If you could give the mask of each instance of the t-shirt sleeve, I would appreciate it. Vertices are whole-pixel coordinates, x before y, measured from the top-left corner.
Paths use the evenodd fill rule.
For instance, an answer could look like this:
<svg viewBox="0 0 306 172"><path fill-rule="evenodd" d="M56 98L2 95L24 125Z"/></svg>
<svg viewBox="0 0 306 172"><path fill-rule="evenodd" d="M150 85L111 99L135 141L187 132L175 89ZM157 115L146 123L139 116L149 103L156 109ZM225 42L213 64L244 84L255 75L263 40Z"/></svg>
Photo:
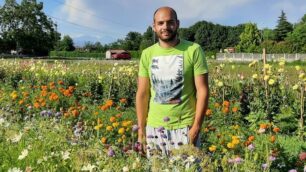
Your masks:
<svg viewBox="0 0 306 172"><path fill-rule="evenodd" d="M144 50L141 55L140 61L139 64L139 69L138 76L145 77L149 77L149 70L148 72L149 67L149 63L148 56L145 54L147 54Z"/></svg>
<svg viewBox="0 0 306 172"><path fill-rule="evenodd" d="M194 75L198 75L208 73L208 70L207 61L204 55L204 53L201 47L200 46L196 48L194 54Z"/></svg>

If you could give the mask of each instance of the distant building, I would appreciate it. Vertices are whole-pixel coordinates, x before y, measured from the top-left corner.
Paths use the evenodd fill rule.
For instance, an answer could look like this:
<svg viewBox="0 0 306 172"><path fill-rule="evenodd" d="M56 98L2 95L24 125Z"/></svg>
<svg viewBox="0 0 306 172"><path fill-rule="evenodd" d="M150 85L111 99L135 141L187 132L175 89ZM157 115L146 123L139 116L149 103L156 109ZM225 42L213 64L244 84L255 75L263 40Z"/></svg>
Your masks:
<svg viewBox="0 0 306 172"><path fill-rule="evenodd" d="M108 59L131 59L131 56L129 52L124 50L107 50L105 54L107 60Z"/></svg>

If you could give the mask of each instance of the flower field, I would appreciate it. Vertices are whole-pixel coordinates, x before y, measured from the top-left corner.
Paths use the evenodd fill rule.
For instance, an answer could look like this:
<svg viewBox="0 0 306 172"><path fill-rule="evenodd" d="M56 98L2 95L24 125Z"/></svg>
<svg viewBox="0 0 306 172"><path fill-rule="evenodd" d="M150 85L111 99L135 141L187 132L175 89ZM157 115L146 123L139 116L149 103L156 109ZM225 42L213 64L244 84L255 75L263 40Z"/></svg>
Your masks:
<svg viewBox="0 0 306 172"><path fill-rule="evenodd" d="M156 151L150 161L138 153L136 112L134 106L137 83L138 61L116 63L101 61L61 61L27 60L7 60L1 59L0 65L0 171L152 171L195 171L199 169L207 171L306 171L305 117L306 77L306 70L305 63L295 64L287 64L284 60L267 64L255 60L249 64L227 62L221 63L209 62L210 88L210 95L209 108L206 113L201 135L201 148L197 149L189 145L182 146L178 149L173 151L171 157L159 156L160 152Z"/></svg>

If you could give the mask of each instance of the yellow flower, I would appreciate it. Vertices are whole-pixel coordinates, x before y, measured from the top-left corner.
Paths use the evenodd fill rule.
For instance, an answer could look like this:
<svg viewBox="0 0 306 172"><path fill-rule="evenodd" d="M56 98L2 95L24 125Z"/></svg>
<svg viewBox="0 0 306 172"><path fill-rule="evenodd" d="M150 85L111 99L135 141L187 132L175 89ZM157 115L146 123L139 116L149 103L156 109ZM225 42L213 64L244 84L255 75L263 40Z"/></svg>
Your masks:
<svg viewBox="0 0 306 172"><path fill-rule="evenodd" d="M238 129L241 127L239 125L236 125L232 127L237 130Z"/></svg>
<svg viewBox="0 0 306 172"><path fill-rule="evenodd" d="M102 136L101 141L104 145L107 141L107 138L103 137Z"/></svg>
<svg viewBox="0 0 306 172"><path fill-rule="evenodd" d="M240 138L237 136L232 136L232 138L231 136L232 140L235 140Z"/></svg>
<svg viewBox="0 0 306 172"><path fill-rule="evenodd" d="M301 73L299 76L300 80L301 79L305 76L305 73Z"/></svg>
<svg viewBox="0 0 306 172"><path fill-rule="evenodd" d="M265 64L264 67L265 69L269 69L271 66L269 64Z"/></svg>
<svg viewBox="0 0 306 172"><path fill-rule="evenodd" d="M296 90L300 87L296 84L292 87L294 91L295 90Z"/></svg>
<svg viewBox="0 0 306 172"><path fill-rule="evenodd" d="M284 66L285 65L285 61L280 61L279 64L280 66Z"/></svg>
<svg viewBox="0 0 306 172"><path fill-rule="evenodd" d="M212 152L216 151L216 146L215 145L211 145L209 148L209 151Z"/></svg>
<svg viewBox="0 0 306 172"><path fill-rule="evenodd" d="M222 87L223 86L223 82L221 81L220 80L217 84L218 87Z"/></svg>
<svg viewBox="0 0 306 172"><path fill-rule="evenodd" d="M254 74L253 73L252 78L257 79L258 78L258 74Z"/></svg>
<svg viewBox="0 0 306 172"><path fill-rule="evenodd" d="M231 68L234 69L235 69L235 65L232 65Z"/></svg>
<svg viewBox="0 0 306 172"><path fill-rule="evenodd" d="M231 149L235 147L236 146L232 143L229 143L228 142L227 147Z"/></svg>
<svg viewBox="0 0 306 172"><path fill-rule="evenodd" d="M264 78L265 82L266 81L268 80L270 76L269 75L265 75Z"/></svg>
<svg viewBox="0 0 306 172"><path fill-rule="evenodd" d="M112 123L112 126L115 128L119 126L119 122L114 122L116 123Z"/></svg>
<svg viewBox="0 0 306 172"><path fill-rule="evenodd" d="M96 130L100 130L98 129L102 128L103 124L98 124L100 125L97 125L93 128Z"/></svg>
<svg viewBox="0 0 306 172"><path fill-rule="evenodd" d="M107 126L106 129L108 131L112 131L113 129L113 127L111 126Z"/></svg>
<svg viewBox="0 0 306 172"><path fill-rule="evenodd" d="M271 78L268 82L269 85L273 85L275 82L276 81L272 79Z"/></svg>
<svg viewBox="0 0 306 172"><path fill-rule="evenodd" d="M279 68L278 71L280 73L284 72L284 69L283 68Z"/></svg>
<svg viewBox="0 0 306 172"><path fill-rule="evenodd" d="M120 128L118 131L118 133L122 135L123 134L125 133L125 129L124 128Z"/></svg>
<svg viewBox="0 0 306 172"><path fill-rule="evenodd" d="M120 143L123 141L122 138L120 138L117 140L119 144Z"/></svg>
<svg viewBox="0 0 306 172"><path fill-rule="evenodd" d="M298 72L301 68L301 67L297 65L296 67L295 65L295 68Z"/></svg>
<svg viewBox="0 0 306 172"><path fill-rule="evenodd" d="M18 96L17 92L15 91L13 91L10 95L13 100L15 100Z"/></svg>
<svg viewBox="0 0 306 172"><path fill-rule="evenodd" d="M232 143L235 145L239 144L240 140L238 139L234 139L233 138Z"/></svg>

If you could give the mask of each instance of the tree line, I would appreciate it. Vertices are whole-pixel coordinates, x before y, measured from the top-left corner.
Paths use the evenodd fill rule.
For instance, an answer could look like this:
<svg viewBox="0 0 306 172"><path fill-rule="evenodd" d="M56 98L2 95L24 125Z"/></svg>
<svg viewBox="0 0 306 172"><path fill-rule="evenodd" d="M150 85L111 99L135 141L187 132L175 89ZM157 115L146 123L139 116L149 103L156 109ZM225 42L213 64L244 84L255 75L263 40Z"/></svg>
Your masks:
<svg viewBox="0 0 306 172"><path fill-rule="evenodd" d="M206 21L200 21L187 28L180 28L178 31L180 38L195 42L201 45L206 52L218 52L230 47L234 47L237 52L261 52L262 48L266 48L268 53L306 53L306 14L302 17L298 23L293 24L287 21L285 12L282 11L277 21L277 25L275 29L264 28L259 30L255 23L250 23L240 24L236 26L225 26ZM75 47L72 38L68 35L64 35L61 40L61 34L56 30L57 26L43 11L43 2L38 2L35 0L23 0L19 3L14 0L5 0L4 4L0 9L0 53L15 50L21 51L26 54L45 55L51 50L64 51L74 51ZM123 39L119 39L115 42L103 45L99 42L86 42L82 49L91 52L104 52L109 49L123 49L127 50L140 51L154 44L157 40L156 36L153 31L150 25L146 31L142 33L131 31Z"/></svg>

